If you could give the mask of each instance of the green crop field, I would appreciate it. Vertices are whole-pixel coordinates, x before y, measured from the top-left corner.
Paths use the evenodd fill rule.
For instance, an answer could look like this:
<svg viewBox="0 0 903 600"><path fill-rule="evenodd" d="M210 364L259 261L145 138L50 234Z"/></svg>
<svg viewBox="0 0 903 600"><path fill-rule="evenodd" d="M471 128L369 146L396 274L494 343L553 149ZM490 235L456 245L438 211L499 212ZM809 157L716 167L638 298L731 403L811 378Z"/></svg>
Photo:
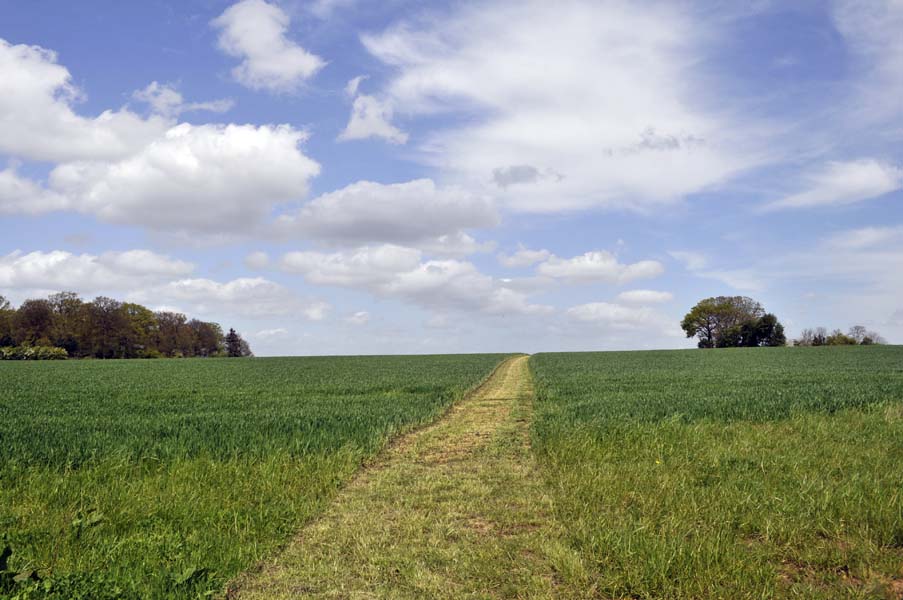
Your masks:
<svg viewBox="0 0 903 600"><path fill-rule="evenodd" d="M546 354L531 357L536 389L533 441L570 543L585 560L597 596L610 598L897 598L903 587L903 347L854 347L850 348L797 348Z"/></svg>
<svg viewBox="0 0 903 600"><path fill-rule="evenodd" d="M39 571L42 582L4 582L0 596L32 589L37 596L65 598L196 597L221 588L229 578L273 552L306 520L318 512L367 457L374 455L392 435L434 419L466 390L483 380L504 357L497 355L126 361L18 362L0 364L0 549L12 548L8 569L17 572Z"/></svg>

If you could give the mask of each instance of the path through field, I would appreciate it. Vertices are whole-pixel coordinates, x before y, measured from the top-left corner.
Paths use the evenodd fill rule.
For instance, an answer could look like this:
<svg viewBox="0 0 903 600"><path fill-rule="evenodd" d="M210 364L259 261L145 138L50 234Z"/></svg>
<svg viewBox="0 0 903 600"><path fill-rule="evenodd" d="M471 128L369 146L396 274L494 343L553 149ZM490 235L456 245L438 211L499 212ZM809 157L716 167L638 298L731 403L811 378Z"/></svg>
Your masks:
<svg viewBox="0 0 903 600"><path fill-rule="evenodd" d="M552 516L550 502L530 451L528 434L532 393L527 357L516 357L501 365L483 386L454 407L444 419L395 443L345 489L322 517L304 529L279 557L234 584L229 597L249 598L523 598L578 597L571 585L587 588L581 560L558 541L561 533Z"/></svg>

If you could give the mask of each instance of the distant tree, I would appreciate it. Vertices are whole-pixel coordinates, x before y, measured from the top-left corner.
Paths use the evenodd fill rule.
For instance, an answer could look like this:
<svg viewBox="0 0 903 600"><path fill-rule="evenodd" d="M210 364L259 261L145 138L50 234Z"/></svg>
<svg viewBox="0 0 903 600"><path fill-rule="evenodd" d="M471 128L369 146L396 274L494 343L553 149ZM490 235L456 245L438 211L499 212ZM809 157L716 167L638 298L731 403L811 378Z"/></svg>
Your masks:
<svg viewBox="0 0 903 600"><path fill-rule="evenodd" d="M86 342L90 355L99 358L126 358L128 349L131 344L129 324L121 302L108 297L99 296L86 305L88 320Z"/></svg>
<svg viewBox="0 0 903 600"><path fill-rule="evenodd" d="M844 334L840 329L835 329L826 339L825 344L830 346L845 345L857 345L857 342L854 338Z"/></svg>
<svg viewBox="0 0 903 600"><path fill-rule="evenodd" d="M813 346L814 332L811 328L807 328L802 330L799 337L792 342L796 346Z"/></svg>
<svg viewBox="0 0 903 600"><path fill-rule="evenodd" d="M158 330L157 320L153 312L144 306L134 303L123 303L121 309L125 317L127 334L125 338L125 358L142 358L152 356L156 351L156 345Z"/></svg>
<svg viewBox="0 0 903 600"><path fill-rule="evenodd" d="M18 345L41 345L48 346L52 345L50 340L53 324L53 312L49 301L44 299L28 299L22 303L13 317L13 337Z"/></svg>
<svg viewBox="0 0 903 600"><path fill-rule="evenodd" d="M225 337L225 347L226 355L230 357L249 357L253 356L250 346L232 327Z"/></svg>
<svg viewBox="0 0 903 600"><path fill-rule="evenodd" d="M876 332L872 331L861 325L855 325L845 334L839 329L835 329L829 334L824 327L818 327L814 329L804 329L798 339L794 340L794 345L803 346L846 345L864 345L883 344L887 341Z"/></svg>
<svg viewBox="0 0 903 600"><path fill-rule="evenodd" d="M12 307L9 301L4 296L0 295L0 347L14 346L15 342L13 334L13 319L16 311Z"/></svg>
<svg viewBox="0 0 903 600"><path fill-rule="evenodd" d="M814 332L813 337L812 346L823 346L827 344L828 333L825 327L817 327Z"/></svg>
<svg viewBox="0 0 903 600"><path fill-rule="evenodd" d="M861 344L864 338L868 337L868 332L867 328L861 325L853 325L849 330L847 335L854 340L857 344Z"/></svg>
<svg viewBox="0 0 903 600"><path fill-rule="evenodd" d="M231 327L225 337L225 343L226 353L228 357L242 357L242 349L241 345L242 339L240 335Z"/></svg>
<svg viewBox="0 0 903 600"><path fill-rule="evenodd" d="M184 314L166 311L156 312L157 326L157 348L163 355L172 357L190 355L193 344L191 329L187 327L187 318Z"/></svg>
<svg viewBox="0 0 903 600"><path fill-rule="evenodd" d="M856 325L851 327L847 335L855 340L857 344L864 345L885 344L886 340L881 335L874 331L869 330L865 327L861 325Z"/></svg>
<svg viewBox="0 0 903 600"><path fill-rule="evenodd" d="M224 341L224 336L221 328L218 323L205 322L195 319L191 319L187 324L193 335L193 345L192 356L206 357L217 356L222 352Z"/></svg>
<svg viewBox="0 0 903 600"><path fill-rule="evenodd" d="M688 337L698 337L698 347L703 348L729 347L746 345L755 346L762 345L760 327L771 328L764 334L772 342L777 342L778 338L777 334L778 328L782 337L783 329L772 314L764 324L760 325L760 320L766 316L761 304L751 298L740 296L727 297L720 296L702 300L694 306L681 322L681 326ZM769 327L772 318L774 322Z"/></svg>
<svg viewBox="0 0 903 600"><path fill-rule="evenodd" d="M54 346L64 348L70 356L77 356L83 353L81 346L86 332L87 317L85 304L75 292L59 292L49 296L48 300L53 313L53 322L51 340Z"/></svg>

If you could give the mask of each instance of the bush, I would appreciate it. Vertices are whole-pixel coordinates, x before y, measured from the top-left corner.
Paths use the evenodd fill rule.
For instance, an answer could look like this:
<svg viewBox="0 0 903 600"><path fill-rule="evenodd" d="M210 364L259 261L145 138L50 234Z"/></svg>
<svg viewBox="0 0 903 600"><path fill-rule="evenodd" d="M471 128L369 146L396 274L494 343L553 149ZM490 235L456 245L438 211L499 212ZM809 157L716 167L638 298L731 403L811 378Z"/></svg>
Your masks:
<svg viewBox="0 0 903 600"><path fill-rule="evenodd" d="M63 348L48 346L16 346L14 347L6 347L0 348L0 360L64 360L68 358L68 352Z"/></svg>

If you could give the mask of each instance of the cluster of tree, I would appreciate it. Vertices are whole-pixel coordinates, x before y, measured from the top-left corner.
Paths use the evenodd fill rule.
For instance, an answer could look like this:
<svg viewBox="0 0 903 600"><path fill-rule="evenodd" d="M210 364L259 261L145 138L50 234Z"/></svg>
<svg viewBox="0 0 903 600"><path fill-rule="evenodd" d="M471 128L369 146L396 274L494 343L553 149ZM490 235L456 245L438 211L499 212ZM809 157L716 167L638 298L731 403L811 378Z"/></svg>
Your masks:
<svg viewBox="0 0 903 600"><path fill-rule="evenodd" d="M28 299L15 310L6 298L0 295L0 347L56 347L64 349L70 357L122 358L245 356L252 356L249 345L231 328L226 336L219 324L187 318L184 314L166 311L154 312L139 304L119 301L102 296L86 302L73 292L60 292L43 299Z"/></svg>
<svg viewBox="0 0 903 600"><path fill-rule="evenodd" d="M682 320L681 325L688 337L698 337L698 348L707 348L779 346L787 345L783 326L774 314L766 313L760 303L748 297L740 296L719 296L702 300L693 307Z"/></svg>
<svg viewBox="0 0 903 600"><path fill-rule="evenodd" d="M861 325L857 325L850 328L845 335L839 328L829 333L824 327L818 327L814 329L804 329L799 338L793 341L795 346L821 346L844 345L863 345L886 344L886 340L879 334Z"/></svg>

